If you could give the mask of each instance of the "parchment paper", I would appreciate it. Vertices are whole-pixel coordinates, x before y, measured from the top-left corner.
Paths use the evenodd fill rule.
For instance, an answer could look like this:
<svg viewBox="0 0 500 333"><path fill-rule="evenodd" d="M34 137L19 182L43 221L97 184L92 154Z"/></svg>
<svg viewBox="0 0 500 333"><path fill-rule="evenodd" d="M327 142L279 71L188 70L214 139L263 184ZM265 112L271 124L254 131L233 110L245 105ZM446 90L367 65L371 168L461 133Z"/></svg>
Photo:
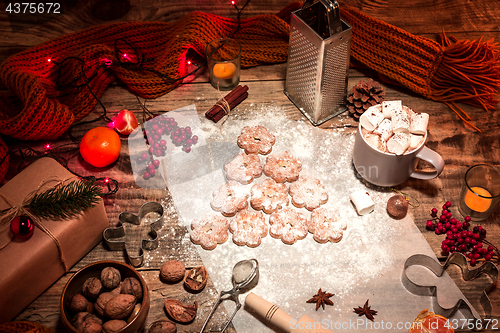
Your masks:
<svg viewBox="0 0 500 333"><path fill-rule="evenodd" d="M320 179L328 190L329 199L325 206L336 208L347 222L348 227L342 240L337 243L318 244L310 235L290 246L268 235L257 248L239 247L230 240L211 251L196 247L218 291L231 290L232 267L240 260L257 258L260 268L259 283L251 291L275 304L297 319L306 313L322 327L336 332L385 331L406 331L421 310L432 309L431 298L410 294L401 283L404 262L412 255L419 253L434 257L433 251L409 216L401 220L393 220L386 213L386 202L393 192L368 188L357 177L352 164L352 153L354 135L315 128L308 123L289 120L278 109L272 110L254 107L255 118L243 119L233 114L223 123L221 135L220 125L198 116L194 105L168 113L169 118L174 116L182 127L188 125L203 140L188 154L172 148L163 160L163 173L181 220L190 231L190 221L212 211L210 204L212 192L226 181L222 167L241 151L235 141L244 126L264 125L277 137L271 154L287 150L302 161L302 173L312 175ZM274 332L273 328L263 323L246 309L241 309L234 318L233 323L238 332ZM374 212L359 217L349 199L350 193L361 189L366 190L376 204ZM335 305L315 310L315 305L305 302L320 290L336 294L331 299ZM378 311L374 323L354 313L353 308L363 305L368 298L371 308ZM249 191L252 185L265 179L265 174L247 186ZM228 312L232 312L232 302L224 302ZM450 286L455 285L449 276L445 277ZM308 217L310 213L304 208L299 210ZM221 329L209 325L209 331ZM265 156L260 160L265 164ZM244 300L244 293L239 299Z"/></svg>

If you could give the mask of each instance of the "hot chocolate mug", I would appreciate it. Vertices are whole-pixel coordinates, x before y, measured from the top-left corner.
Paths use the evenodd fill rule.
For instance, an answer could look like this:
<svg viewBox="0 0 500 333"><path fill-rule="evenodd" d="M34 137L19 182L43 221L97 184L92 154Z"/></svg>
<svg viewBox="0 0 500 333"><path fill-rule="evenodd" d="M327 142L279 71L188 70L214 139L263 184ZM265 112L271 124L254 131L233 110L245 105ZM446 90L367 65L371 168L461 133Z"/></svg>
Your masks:
<svg viewBox="0 0 500 333"><path fill-rule="evenodd" d="M353 152L353 163L356 170L360 176L370 183L376 185L385 187L394 186L402 183L411 178L427 180L438 177L444 168L444 160L439 154L425 146L427 134L417 148L401 155L397 155L380 151L369 145L363 136L361 130L361 125L359 125L355 140ZM417 164L419 159L425 160L434 166L435 171L422 171L416 170Z"/></svg>

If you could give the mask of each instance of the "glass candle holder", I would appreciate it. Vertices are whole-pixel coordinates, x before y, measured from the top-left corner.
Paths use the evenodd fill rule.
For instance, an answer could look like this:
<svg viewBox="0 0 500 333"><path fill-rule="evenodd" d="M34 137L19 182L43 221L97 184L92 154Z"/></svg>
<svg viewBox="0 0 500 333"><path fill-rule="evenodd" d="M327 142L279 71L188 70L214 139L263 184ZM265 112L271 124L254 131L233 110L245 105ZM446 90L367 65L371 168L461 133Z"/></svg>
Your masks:
<svg viewBox="0 0 500 333"><path fill-rule="evenodd" d="M226 38L220 38L212 41L206 46L206 53L210 79L210 81L213 87L220 90L231 90L239 84L241 60L241 47L237 40Z"/></svg>
<svg viewBox="0 0 500 333"><path fill-rule="evenodd" d="M491 215L500 200L500 169L486 164L479 164L469 168L465 174L464 184L460 195L459 208L460 213L464 216L470 216L473 221L484 221Z"/></svg>

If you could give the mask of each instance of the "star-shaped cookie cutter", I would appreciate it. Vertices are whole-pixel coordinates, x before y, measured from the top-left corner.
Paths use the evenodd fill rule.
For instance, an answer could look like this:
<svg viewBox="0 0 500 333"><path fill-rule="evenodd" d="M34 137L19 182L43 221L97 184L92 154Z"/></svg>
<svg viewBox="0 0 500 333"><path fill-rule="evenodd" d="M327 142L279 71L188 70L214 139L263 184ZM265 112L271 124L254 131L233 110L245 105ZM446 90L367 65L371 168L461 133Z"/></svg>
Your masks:
<svg viewBox="0 0 500 333"><path fill-rule="evenodd" d="M161 204L154 202L147 202L140 207L138 215L125 212L120 213L118 226L106 228L103 232L103 238L110 249L114 251L120 250L124 250L130 263L135 267L139 267L142 266L144 260L143 255L145 250L152 250L158 248L158 235L157 231L163 226L163 215L164 211ZM141 247L138 256L131 255L127 248L126 242L124 241L125 233L124 223L131 223L135 225L140 225L142 220L150 213L156 213L160 216L149 223L151 231L149 233L151 239L142 239Z"/></svg>
<svg viewBox="0 0 500 333"><path fill-rule="evenodd" d="M405 263L402 277L402 281L407 290L414 294L425 296L433 296L433 311L438 314L448 318L450 317L458 310L466 317L479 322L483 320L491 317L492 309L492 305L487 293L493 288L498 277L499 273L497 266L491 262L486 262L476 269L469 269L466 257L458 251L451 254L443 265L431 257L421 254L417 254L409 257ZM488 276L492 282L483 290L480 298L480 302L484 312L484 316L481 316L467 299L463 295L457 296L457 294L451 295L447 292L439 291L437 285L431 285L417 276L409 276L407 270L410 267L415 265L422 266L428 269L439 278L443 276L449 266L456 265L461 268L462 276L464 281L470 281L484 274ZM474 325L473 330L479 330L485 325ZM450 296L452 301L450 303Z"/></svg>

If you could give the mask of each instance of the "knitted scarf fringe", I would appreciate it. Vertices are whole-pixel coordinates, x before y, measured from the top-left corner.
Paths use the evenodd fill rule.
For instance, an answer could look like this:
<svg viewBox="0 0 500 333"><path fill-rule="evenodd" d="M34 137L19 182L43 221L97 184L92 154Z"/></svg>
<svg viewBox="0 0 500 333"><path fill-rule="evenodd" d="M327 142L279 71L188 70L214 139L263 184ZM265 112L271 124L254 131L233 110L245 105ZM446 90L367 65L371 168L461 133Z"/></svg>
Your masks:
<svg viewBox="0 0 500 333"><path fill-rule="evenodd" d="M369 16L351 7L343 7L341 11L341 16L353 29L353 34L351 48L351 56L366 66L431 100L442 102L448 106L462 121L477 131L481 131L470 122L471 117L455 103L459 102L482 108L486 110L493 110L499 102L500 84L500 52L499 45L492 40L485 42L481 38L475 41L459 40L453 37L448 38L443 31L441 44L426 38L413 35L401 29Z"/></svg>

